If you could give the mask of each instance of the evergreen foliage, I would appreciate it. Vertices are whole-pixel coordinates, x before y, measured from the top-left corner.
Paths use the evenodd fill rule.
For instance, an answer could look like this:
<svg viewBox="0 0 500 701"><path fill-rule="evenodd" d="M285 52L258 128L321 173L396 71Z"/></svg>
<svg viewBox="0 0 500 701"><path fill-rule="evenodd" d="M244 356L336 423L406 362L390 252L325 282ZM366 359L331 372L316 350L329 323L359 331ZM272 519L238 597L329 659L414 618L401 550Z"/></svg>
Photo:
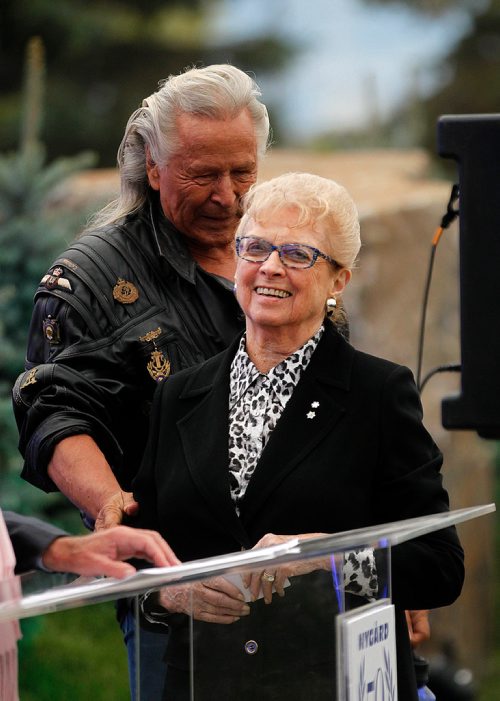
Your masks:
<svg viewBox="0 0 500 701"><path fill-rule="evenodd" d="M33 39L28 46L27 52L23 115L20 146L17 152L0 154L0 484L4 485L2 492L2 506L24 510L20 502L21 488L7 489L8 484L14 486L14 480L19 481L19 459L17 453L17 433L12 412L10 393L16 377L23 369L27 335L33 306L33 294L42 275L53 258L75 235L82 223L82 213L65 211L51 206L50 197L56 187L65 181L67 177L95 163L95 155L86 152L71 158L60 158L48 164L44 147L40 142L38 136L42 110L44 71L43 48L39 39ZM40 493L40 500L47 498Z"/></svg>

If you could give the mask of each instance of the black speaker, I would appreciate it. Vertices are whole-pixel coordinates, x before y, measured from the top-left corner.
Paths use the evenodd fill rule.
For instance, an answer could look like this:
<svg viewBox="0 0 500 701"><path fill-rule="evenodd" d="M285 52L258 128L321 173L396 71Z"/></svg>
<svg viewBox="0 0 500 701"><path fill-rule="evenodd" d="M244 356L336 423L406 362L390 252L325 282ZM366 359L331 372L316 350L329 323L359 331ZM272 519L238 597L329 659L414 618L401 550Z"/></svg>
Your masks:
<svg viewBox="0 0 500 701"><path fill-rule="evenodd" d="M441 157L454 159L458 166L459 191L460 263L461 393L457 396L445 398L442 404L442 423L446 429L475 429L480 436L487 438L500 438L500 114L458 115L441 116L437 126L438 152Z"/></svg>

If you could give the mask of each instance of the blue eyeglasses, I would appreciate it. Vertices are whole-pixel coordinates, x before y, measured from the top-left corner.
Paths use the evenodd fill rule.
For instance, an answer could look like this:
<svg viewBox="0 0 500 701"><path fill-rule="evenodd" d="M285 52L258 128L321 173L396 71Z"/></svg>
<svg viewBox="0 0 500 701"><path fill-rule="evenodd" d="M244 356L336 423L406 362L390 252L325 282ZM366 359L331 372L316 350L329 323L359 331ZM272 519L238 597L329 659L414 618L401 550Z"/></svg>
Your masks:
<svg viewBox="0 0 500 701"><path fill-rule="evenodd" d="M236 252L239 257L249 262L258 263L263 263L269 258L273 251L278 251L279 256L283 265L290 268L301 269L305 269L313 267L319 256L337 267L342 267L339 263L329 256L323 253L317 248L305 244L295 243L287 243L275 246L265 239L250 236L236 237Z"/></svg>

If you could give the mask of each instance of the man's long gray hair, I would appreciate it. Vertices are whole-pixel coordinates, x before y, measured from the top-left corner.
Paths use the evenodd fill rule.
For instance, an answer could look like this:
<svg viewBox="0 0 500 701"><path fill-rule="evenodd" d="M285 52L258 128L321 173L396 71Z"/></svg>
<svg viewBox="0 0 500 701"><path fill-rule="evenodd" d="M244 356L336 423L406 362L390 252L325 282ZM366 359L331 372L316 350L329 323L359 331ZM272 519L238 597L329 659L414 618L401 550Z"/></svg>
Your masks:
<svg viewBox="0 0 500 701"><path fill-rule="evenodd" d="M216 119L234 118L247 108L255 127L258 156L263 156L269 144L270 130L267 108L259 101L261 92L255 81L247 74L231 65L223 64L199 68L191 68L178 75L172 75L160 82L158 91L143 100L142 105L129 118L117 155L121 188L119 197L101 210L90 221L86 229L101 227L117 222L143 205L147 197L148 183L146 168L146 149L151 160L162 167L179 148L176 120L177 116L184 113Z"/></svg>

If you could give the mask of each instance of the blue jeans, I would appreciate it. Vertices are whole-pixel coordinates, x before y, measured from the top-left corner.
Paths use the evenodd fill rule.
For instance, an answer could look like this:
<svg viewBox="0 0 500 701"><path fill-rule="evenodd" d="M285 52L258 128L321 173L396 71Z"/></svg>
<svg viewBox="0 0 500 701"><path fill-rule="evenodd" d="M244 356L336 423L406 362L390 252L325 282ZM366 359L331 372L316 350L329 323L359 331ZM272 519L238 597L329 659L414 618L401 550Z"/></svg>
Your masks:
<svg viewBox="0 0 500 701"><path fill-rule="evenodd" d="M140 663L136 658L136 621L133 608L130 608L126 614L121 619L120 624L127 649L130 688L132 701L161 701L164 697L164 690L166 678L166 670L165 655L168 638L168 630L162 625L162 632L153 632L140 628L139 647Z"/></svg>

